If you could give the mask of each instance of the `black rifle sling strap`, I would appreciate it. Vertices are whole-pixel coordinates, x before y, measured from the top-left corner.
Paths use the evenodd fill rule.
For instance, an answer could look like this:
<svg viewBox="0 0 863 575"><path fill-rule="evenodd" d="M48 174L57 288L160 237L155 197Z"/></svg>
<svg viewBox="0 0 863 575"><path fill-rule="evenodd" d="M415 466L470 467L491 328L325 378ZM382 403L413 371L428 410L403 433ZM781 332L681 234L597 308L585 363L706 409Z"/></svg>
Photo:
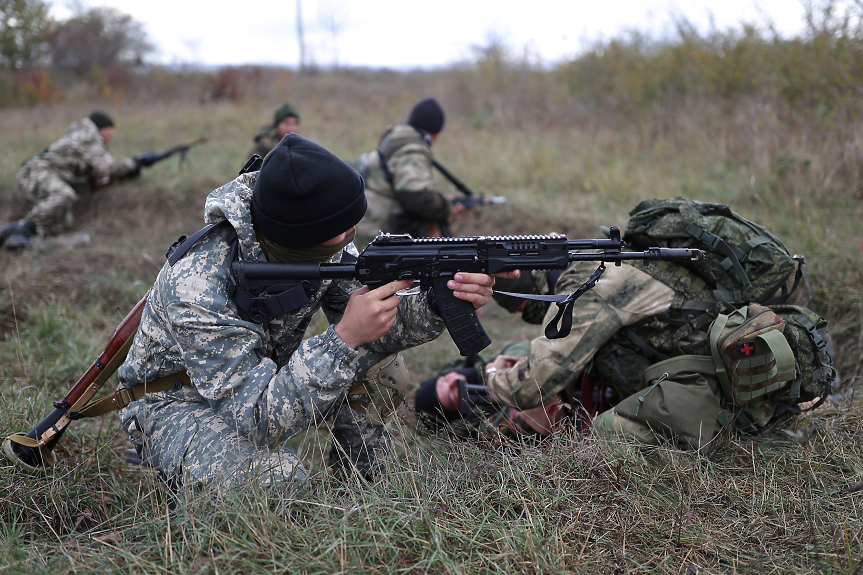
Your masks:
<svg viewBox="0 0 863 575"><path fill-rule="evenodd" d="M597 281L607 268L602 262L589 278L573 293L557 295L543 295L518 293L494 290L497 293L523 299L553 302L558 305L558 312L550 323L546 326L545 335L548 339L557 339L566 337L571 333L574 302L585 293L594 287Z"/></svg>
<svg viewBox="0 0 863 575"><path fill-rule="evenodd" d="M256 323L265 323L282 316L300 309L311 301L311 296L320 288L320 283L307 280L297 281L281 281L278 286L271 287L287 288L270 295L265 287L257 291L259 295L254 295L247 284L243 276L235 276L233 269L228 278L228 294L234 301L243 316ZM230 259L232 263L238 260L238 242L234 233L232 241ZM342 263L355 263L356 259L349 254L345 253L342 258Z"/></svg>
<svg viewBox="0 0 863 575"><path fill-rule="evenodd" d="M232 271L228 278L227 292L245 318L256 323L265 323L288 313L294 312L310 302L310 295L320 287L314 282L307 281L283 282L278 286L288 288L272 295L255 295L249 290L244 277L236 277ZM182 236L171 247L166 255L171 266L178 261L209 231L230 226L230 222L223 220L199 230L189 237ZM226 239L231 246L230 262L237 261L239 256L239 243L234 229ZM355 263L353 256L345 254L341 263Z"/></svg>

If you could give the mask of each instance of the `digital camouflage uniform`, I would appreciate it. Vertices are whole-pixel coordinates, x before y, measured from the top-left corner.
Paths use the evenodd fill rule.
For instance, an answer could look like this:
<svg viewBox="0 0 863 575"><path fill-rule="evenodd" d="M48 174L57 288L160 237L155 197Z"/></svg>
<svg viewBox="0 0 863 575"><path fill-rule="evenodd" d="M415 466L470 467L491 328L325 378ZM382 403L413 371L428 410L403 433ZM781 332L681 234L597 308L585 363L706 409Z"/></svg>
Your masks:
<svg viewBox="0 0 863 575"><path fill-rule="evenodd" d="M417 229L421 221L444 221L448 218L450 210L449 202L444 195L434 189L433 180L433 155L431 147L423 138L421 132L407 124L395 124L384 131L379 148L362 156L359 163L360 171L365 176L368 207L366 215L357 227L358 233L365 238L374 238L379 231L392 232L388 219L391 214L403 212L418 218ZM387 168L392 176L392 185L388 182L380 163L379 149L385 153ZM417 230L409 230L416 235Z"/></svg>
<svg viewBox="0 0 863 575"><path fill-rule="evenodd" d="M72 185L82 185L89 188L94 178L123 178L136 174L139 170L133 158L114 159L93 120L85 118L71 124L67 129L65 136L52 144L42 152L26 161L17 174L18 189L25 199L33 205L26 218L35 224L37 233L41 236L58 234L71 227L73 220L72 206L80 199Z"/></svg>
<svg viewBox="0 0 863 575"><path fill-rule="evenodd" d="M277 131L271 124L261 126L254 136L254 144L249 153L249 157L256 154L263 158L281 141Z"/></svg>
<svg viewBox="0 0 863 575"><path fill-rule="evenodd" d="M133 345L118 373L122 385L132 385L185 370L193 383L167 392L148 394L120 412L121 423L144 460L162 471L168 480L230 484L243 480L250 471L260 475L257 480L267 483L304 479L305 473L286 441L324 420L331 422L335 441L330 460L339 461L340 446L363 472L371 466L376 449L387 449L388 434L383 426L374 426L347 405L346 393L370 367L392 353L433 340L444 330L442 320L428 308L425 298L403 298L394 326L382 339L353 351L329 327L324 333L302 341L313 314L321 308L332 325L340 320L352 291L361 286L354 280L325 280L305 307L262 325L242 320L226 289L230 260L227 238L230 230L214 230L207 234L172 267L166 264L159 274L148 299ZM237 232L240 258L245 261L266 261L252 227L249 208L257 172L243 175L209 194L204 215L208 224L227 218ZM357 255L351 243L329 261L339 262L346 251Z"/></svg>
<svg viewBox="0 0 863 575"><path fill-rule="evenodd" d="M568 337L552 340L542 336L531 341L529 357L520 360L511 368L492 373L487 382L491 397L497 402L523 410L539 406L573 383L601 347L623 327L667 311L679 295L675 290L633 266L622 263L621 267L609 265L594 288L582 295L574 304L572 330ZM554 291L560 294L571 293L581 286L596 269L596 262L574 262L561 274ZM545 316L544 325L548 324L557 312L557 305L552 305Z"/></svg>

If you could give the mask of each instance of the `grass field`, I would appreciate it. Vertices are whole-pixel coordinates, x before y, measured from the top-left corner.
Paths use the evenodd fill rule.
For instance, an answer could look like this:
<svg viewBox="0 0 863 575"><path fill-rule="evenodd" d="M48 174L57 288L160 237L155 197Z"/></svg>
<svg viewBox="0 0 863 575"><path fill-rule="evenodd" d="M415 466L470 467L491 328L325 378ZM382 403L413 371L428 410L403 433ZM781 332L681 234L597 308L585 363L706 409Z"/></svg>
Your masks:
<svg viewBox="0 0 863 575"><path fill-rule="evenodd" d="M508 203L471 212L453 226L456 234L565 232L571 237L597 237L600 225L626 225L627 213L641 198L679 196L729 203L736 212L777 232L791 252L806 254L814 296L809 305L829 319L842 386L836 397L813 413L783 421L758 437L729 438L709 454L686 454L667 447L645 449L588 436L561 434L540 445L453 444L416 435L409 411L396 425L401 455L375 482L328 476L320 463L327 432L313 430L293 443L317 476L291 496L252 487L241 492L191 494L182 508L169 512L151 471L127 466L121 457L128 444L115 417L75 423L56 450L62 462L46 475L29 476L0 459L0 572L305 573L367 572L372 573L863 573L863 491L852 489L863 481L863 235L861 194L842 174L863 143L860 124L814 135L805 122L789 122L768 104L741 99L730 106L706 101L634 117L630 122L610 121L599 112L549 104L540 111L500 107L489 93L497 79L475 79L486 88L480 100L466 71L436 74L328 74L292 78L281 86L303 113L301 132L349 161L373 147L384 125L404 119L413 101L430 94L440 97L450 114L435 152L439 160L476 190L508 197ZM27 430L40 419L101 351L114 328L149 287L162 263L164 251L179 235L202 227L205 195L233 177L246 160L255 128L267 121L283 94L271 90L231 103L203 103L194 98L169 102L81 102L27 110L0 108L0 221L22 216L26 209L13 190L19 162L60 136L69 123L102 106L115 117L120 132L112 147L118 156L165 147L204 134L210 142L191 151L185 167L172 160L148 169L139 180L105 188L81 203L75 231L90 233L91 243L73 248L51 239L23 253L0 252L0 434ZM414 382L425 379L458 353L447 336L407 354ZM480 316L496 345L536 333L491 304Z"/></svg>

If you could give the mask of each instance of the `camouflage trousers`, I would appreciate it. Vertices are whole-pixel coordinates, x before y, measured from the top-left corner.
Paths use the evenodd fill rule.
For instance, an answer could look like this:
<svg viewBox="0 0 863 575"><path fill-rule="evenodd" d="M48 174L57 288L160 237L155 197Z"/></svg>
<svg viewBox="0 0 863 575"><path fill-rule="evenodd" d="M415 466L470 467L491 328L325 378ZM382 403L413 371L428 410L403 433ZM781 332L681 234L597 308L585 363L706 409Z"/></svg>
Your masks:
<svg viewBox="0 0 863 575"><path fill-rule="evenodd" d="M166 480L175 484L188 485L201 484L231 487L252 481L264 485L304 482L308 476L297 455L286 443L291 437L280 438L275 445L257 445L238 433L204 403L169 400L155 403L136 402L121 412L121 424L144 462L160 470ZM350 472L354 468L364 475L369 474L381 457L391 452L392 446L390 433L385 427L368 424L365 416L353 410L344 396L324 412L322 421L306 421L306 429L327 421L334 439L329 455L330 466Z"/></svg>
<svg viewBox="0 0 863 575"><path fill-rule="evenodd" d="M56 235L70 228L73 223L72 207L80 199L74 189L49 167L38 165L42 162L38 159L27 163L20 170L17 177L19 193L33 206L25 217L35 224L37 233L41 236Z"/></svg>

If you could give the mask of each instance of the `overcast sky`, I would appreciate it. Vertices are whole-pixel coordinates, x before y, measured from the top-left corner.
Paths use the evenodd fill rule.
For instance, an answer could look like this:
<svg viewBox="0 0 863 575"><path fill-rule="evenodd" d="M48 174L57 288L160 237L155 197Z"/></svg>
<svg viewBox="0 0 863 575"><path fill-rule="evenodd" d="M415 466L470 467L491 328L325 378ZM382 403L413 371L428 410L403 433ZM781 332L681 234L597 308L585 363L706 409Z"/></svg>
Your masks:
<svg viewBox="0 0 863 575"><path fill-rule="evenodd" d="M300 1L308 55L316 64L404 68L440 66L471 57L471 46L486 45L495 37L519 53L526 51L547 65L575 56L598 39L610 39L631 28L657 35L672 32L674 21L684 18L705 31L712 24L719 29L738 28L740 23L772 24L782 35L797 35L803 28L804 5L798 0L570 0L426 0L258 0L243 2L184 0L80 0L84 6L112 6L141 22L158 49L150 59L164 64L279 64L295 66L299 63L296 2ZM58 18L69 17L69 0L51 0L52 14Z"/></svg>

